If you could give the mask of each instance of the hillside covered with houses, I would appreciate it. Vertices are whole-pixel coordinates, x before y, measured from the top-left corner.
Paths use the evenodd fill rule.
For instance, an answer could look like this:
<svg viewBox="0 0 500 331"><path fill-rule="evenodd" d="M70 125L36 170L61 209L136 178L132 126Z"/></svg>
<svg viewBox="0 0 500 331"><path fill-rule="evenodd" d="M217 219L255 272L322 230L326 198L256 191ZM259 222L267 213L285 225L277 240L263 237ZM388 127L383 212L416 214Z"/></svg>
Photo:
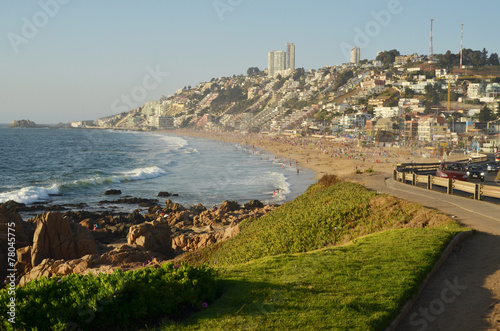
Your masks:
<svg viewBox="0 0 500 331"><path fill-rule="evenodd" d="M466 147L476 141L486 148L500 145L499 95L500 91L500 68L497 54L488 55L486 50L480 51L465 50L469 60L460 68L455 54L448 53L436 56L432 60L416 55L400 55L398 51L392 50L379 53L375 60L363 60L358 63L349 63L306 71L302 68L271 76L255 67L248 68L247 75L216 78L193 87L184 87L172 95L153 102L148 102L138 108L95 121L73 122L72 127L90 127L147 130L185 128L218 131L255 132L274 134L291 133L297 134L354 135L392 144L434 144L445 141L459 147Z"/></svg>

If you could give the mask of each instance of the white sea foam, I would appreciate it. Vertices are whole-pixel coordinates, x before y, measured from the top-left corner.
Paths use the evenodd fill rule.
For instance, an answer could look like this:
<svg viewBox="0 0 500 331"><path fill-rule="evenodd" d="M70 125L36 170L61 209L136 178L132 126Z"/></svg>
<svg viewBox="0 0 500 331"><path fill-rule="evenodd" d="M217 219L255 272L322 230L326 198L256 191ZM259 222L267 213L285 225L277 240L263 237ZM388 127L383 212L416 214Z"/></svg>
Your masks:
<svg viewBox="0 0 500 331"><path fill-rule="evenodd" d="M60 188L58 184L54 184L49 187L39 187L31 186L8 192L0 193L0 202L2 203L11 200L21 203L28 204L44 200L48 200L51 195L60 194Z"/></svg>
<svg viewBox="0 0 500 331"><path fill-rule="evenodd" d="M165 175L167 173L163 169L157 166L150 166L152 167L139 168L128 171L125 171L118 174L106 177L98 176L91 178L77 180L69 184L64 185L65 187L80 186L98 185L113 184L113 183L118 184L123 182L144 180L157 178Z"/></svg>
<svg viewBox="0 0 500 331"><path fill-rule="evenodd" d="M186 147L189 145L188 141L180 137L163 135L155 135L162 140L169 146L175 147L181 149Z"/></svg>
<svg viewBox="0 0 500 331"><path fill-rule="evenodd" d="M124 172L122 174L112 177L115 179L119 181L119 182L128 181L143 180L157 178L162 176L166 174L164 170L157 166L150 166L152 167L141 168L130 171Z"/></svg>
<svg viewBox="0 0 500 331"><path fill-rule="evenodd" d="M62 190L79 188L92 186L117 184L129 181L137 181L157 178L166 175L166 171L157 166L152 166L150 167L140 168L129 171L123 172L119 174L107 177L97 176L93 178L80 179L69 183L54 184L49 187L40 187L30 186L4 193L0 193L0 203L11 200L21 203L27 204L50 199L50 195L60 195Z"/></svg>
<svg viewBox="0 0 500 331"><path fill-rule="evenodd" d="M272 194L272 197L264 203L276 203L285 201L287 199L287 195L291 193L291 185L288 181L286 176L284 174L276 172L270 172L265 175L266 181L273 184L276 190L272 192L264 192L264 194Z"/></svg>

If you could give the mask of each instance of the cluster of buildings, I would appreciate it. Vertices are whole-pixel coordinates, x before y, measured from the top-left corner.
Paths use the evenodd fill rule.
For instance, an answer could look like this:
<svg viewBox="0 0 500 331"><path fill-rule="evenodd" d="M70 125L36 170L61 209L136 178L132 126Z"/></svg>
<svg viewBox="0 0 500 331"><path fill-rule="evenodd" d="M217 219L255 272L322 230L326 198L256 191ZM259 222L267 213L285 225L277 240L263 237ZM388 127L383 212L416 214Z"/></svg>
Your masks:
<svg viewBox="0 0 500 331"><path fill-rule="evenodd" d="M285 52L280 50L278 51L270 51L268 54L268 77L274 77L278 75L282 76L291 74L295 69L295 43L286 43L287 51Z"/></svg>
<svg viewBox="0 0 500 331"><path fill-rule="evenodd" d="M444 69L434 69L430 73L428 64L416 62L416 54L398 57L390 70L384 70L380 61L364 61L360 64L360 50L355 48L351 52L351 63L326 67L297 74L295 70L295 45L288 42L286 51L269 51L267 73L245 76L222 77L208 82L203 82L192 88L181 89L174 94L146 104L131 111L100 119L92 124L99 127L148 130L189 127L207 130L219 130L278 133L303 131L327 134L354 134L374 137L382 131L400 144L417 142L432 144L443 140L457 142L462 139L481 136L499 140L500 135L500 122L481 123L473 118L486 105L494 113L498 113L500 84L491 79L471 79L450 74ZM439 86L445 94L449 89L463 96L453 103L449 111L445 103L431 106L425 103L425 92L428 85ZM91 126L89 122L73 122L72 127ZM234 96L222 103L220 97L229 95Z"/></svg>

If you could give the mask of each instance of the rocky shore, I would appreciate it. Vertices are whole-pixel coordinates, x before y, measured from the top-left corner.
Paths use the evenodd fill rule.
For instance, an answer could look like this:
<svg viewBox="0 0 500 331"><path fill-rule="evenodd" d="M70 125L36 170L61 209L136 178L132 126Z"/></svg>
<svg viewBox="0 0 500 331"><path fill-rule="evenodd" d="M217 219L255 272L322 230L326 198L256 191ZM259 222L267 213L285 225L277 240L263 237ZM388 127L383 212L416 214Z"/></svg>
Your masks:
<svg viewBox="0 0 500 331"><path fill-rule="evenodd" d="M259 201L254 200L242 205L234 201L224 201L217 207L207 208L200 204L189 207L185 207L168 199L162 205L156 200L130 198L125 203L135 203L143 207L147 207L147 211L136 210L128 214L115 214L110 211L100 212L78 211L51 211L43 213L24 221L19 212L30 208L12 201L5 202L0 208L0 277L5 279L8 269L15 269L18 283L21 286L34 279L44 276L61 276L73 273L81 274L111 272L118 268L128 270L158 263L174 258L186 252L195 250L231 238L239 232L239 223L245 219L261 217L277 207L272 205L264 205ZM15 254L8 250L9 227L15 229ZM46 206L49 210L54 210L54 206ZM44 206L38 206L38 210L43 210Z"/></svg>

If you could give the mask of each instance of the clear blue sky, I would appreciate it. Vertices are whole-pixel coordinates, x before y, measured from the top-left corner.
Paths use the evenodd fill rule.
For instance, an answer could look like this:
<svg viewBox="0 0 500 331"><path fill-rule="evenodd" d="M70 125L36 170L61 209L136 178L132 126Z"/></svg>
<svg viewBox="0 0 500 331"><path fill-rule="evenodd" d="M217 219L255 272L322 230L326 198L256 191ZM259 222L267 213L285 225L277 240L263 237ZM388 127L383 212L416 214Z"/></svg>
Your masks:
<svg viewBox="0 0 500 331"><path fill-rule="evenodd" d="M267 65L267 52L271 50L286 50L286 42L294 42L296 46L296 66L311 69L348 62L342 49L360 43L362 58L374 59L377 52L396 48L402 53L429 54L430 17L434 18L434 53L458 52L460 44L460 23L464 23L464 47L500 53L498 17L500 1L367 0L347 1L317 0L313 1L279 0L153 0L146 1L116 0L0 0L0 123L8 123L15 119L31 119L38 123L52 123L91 119L113 115L126 108L123 96L129 96L129 104L138 105L173 93L179 88L222 76L245 74L248 67L258 66L262 71ZM365 38L359 36L359 31L367 34ZM380 13L377 23L374 13Z"/></svg>

